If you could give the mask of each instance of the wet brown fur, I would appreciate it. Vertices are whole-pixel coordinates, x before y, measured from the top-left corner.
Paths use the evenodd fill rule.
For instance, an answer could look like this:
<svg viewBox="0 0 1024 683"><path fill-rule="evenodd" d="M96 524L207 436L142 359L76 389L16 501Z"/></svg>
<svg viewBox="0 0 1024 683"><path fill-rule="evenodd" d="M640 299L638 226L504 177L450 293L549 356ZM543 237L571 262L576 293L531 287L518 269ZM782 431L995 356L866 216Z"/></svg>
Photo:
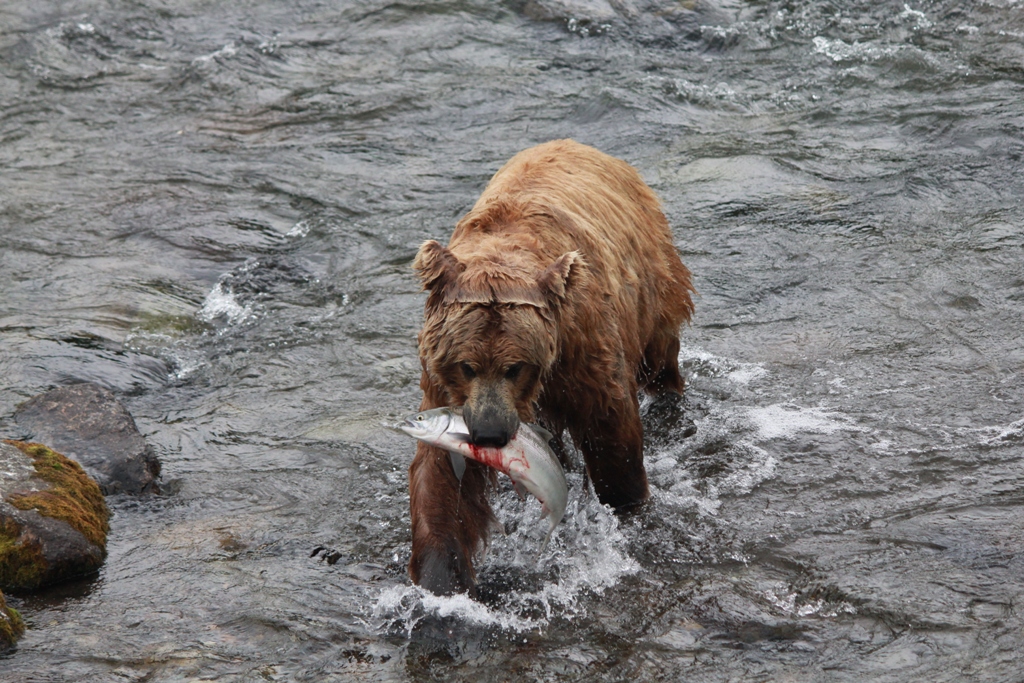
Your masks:
<svg viewBox="0 0 1024 683"><path fill-rule="evenodd" d="M559 140L520 152L496 173L470 212L458 223L447 248L432 240L422 246L413 265L429 293L419 340L424 410L445 405L475 407L479 404L511 413L507 419L529 421L540 417L558 433L565 428L584 455L589 476L601 501L619 508L641 502L649 496L642 458L642 437L637 390L683 392L683 381L678 372L679 328L692 314L690 273L680 261L658 199L629 164L570 140ZM493 520L486 495L494 472L470 460L460 488L445 452L419 443L410 474L413 551L409 570L414 581L440 593L474 590L473 558L484 546Z"/></svg>

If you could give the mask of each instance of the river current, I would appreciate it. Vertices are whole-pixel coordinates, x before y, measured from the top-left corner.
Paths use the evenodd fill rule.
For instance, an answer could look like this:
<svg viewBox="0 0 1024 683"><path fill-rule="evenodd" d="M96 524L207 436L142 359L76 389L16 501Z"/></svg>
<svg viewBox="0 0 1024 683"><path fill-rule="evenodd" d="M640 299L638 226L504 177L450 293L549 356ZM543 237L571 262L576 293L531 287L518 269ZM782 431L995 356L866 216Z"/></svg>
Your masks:
<svg viewBox="0 0 1024 683"><path fill-rule="evenodd" d="M98 577L41 593L8 597L30 626L16 649L0 659L0 681L35 681L1021 681L1024 669L1024 5L1015 0L898 2L591 0L396 3L371 1L7 0L0 7L0 435L21 436L11 416L17 403L54 386L92 380L118 392L163 463L164 496L113 497L109 558ZM644 405L652 504L621 518L595 502L578 470L568 473L570 505L546 552L534 562L545 528L536 499L520 502L505 481L493 501L507 534L496 536L481 567L480 601L424 595L406 576L410 545L407 474L414 444L388 427L419 406L417 333L424 301L409 265L421 241L446 238L495 170L521 148L564 136L631 162L659 195L700 297L680 355L689 387L680 409Z"/></svg>

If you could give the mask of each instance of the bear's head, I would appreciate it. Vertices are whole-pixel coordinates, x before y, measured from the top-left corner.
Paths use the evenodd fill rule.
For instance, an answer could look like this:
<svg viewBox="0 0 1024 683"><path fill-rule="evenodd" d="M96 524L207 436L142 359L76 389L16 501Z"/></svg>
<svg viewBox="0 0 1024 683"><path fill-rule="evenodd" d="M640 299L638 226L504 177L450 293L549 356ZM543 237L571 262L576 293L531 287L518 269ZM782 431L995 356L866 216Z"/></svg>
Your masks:
<svg viewBox="0 0 1024 683"><path fill-rule="evenodd" d="M432 239L421 246L413 265L428 293L424 325L419 337L421 361L428 380L425 391L433 387L444 393L435 399L462 408L473 444L503 447L515 433L521 421L532 421L534 404L557 357L559 314L586 268L578 252L568 252L548 263L541 262L535 251L496 243L459 256Z"/></svg>

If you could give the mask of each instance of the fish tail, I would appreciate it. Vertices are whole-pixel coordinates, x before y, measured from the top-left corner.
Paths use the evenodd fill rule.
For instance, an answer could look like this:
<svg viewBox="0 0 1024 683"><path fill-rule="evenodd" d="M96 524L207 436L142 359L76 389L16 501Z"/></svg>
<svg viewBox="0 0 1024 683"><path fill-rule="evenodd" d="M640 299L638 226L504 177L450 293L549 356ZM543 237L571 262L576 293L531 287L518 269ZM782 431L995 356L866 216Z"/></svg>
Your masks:
<svg viewBox="0 0 1024 683"><path fill-rule="evenodd" d="M543 540L537 555L537 563L539 563L540 559L544 552L547 546L556 527L556 525L551 525L548 531Z"/></svg>

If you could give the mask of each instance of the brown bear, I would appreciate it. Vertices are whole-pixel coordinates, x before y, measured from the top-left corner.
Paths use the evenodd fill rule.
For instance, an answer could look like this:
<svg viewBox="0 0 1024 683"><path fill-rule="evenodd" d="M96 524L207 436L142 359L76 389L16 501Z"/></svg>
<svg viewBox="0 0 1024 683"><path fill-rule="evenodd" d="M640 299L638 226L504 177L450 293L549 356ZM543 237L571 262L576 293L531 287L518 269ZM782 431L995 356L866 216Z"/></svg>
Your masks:
<svg viewBox="0 0 1024 683"><path fill-rule="evenodd" d="M571 140L558 140L519 152L496 173L473 208L458 222L447 248L432 239L421 246L413 265L428 293L419 345L423 409L461 405L472 441L480 445L503 446L522 422L542 421L556 436L567 430L585 459L586 471L601 502L620 509L638 504L650 496L642 458L643 437L637 390L683 392L683 381L678 371L679 328L693 314L691 275L680 259L657 197L629 164ZM436 594L475 593L474 555L484 548L493 518L487 497L495 471L470 460L460 483L445 451L419 443L409 474L412 533L411 578Z"/></svg>

